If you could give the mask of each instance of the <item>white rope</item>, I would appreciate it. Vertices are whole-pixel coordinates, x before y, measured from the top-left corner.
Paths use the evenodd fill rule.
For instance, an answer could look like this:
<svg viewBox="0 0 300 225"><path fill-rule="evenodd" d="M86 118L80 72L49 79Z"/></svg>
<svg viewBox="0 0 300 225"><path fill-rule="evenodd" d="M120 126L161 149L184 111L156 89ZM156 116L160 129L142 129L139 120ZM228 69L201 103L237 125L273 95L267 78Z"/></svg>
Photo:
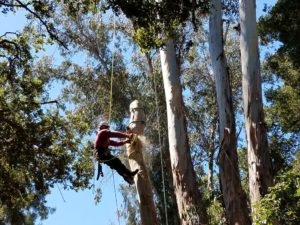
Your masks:
<svg viewBox="0 0 300 225"><path fill-rule="evenodd" d="M162 177L163 191L164 206L164 210L166 221L166 225L168 225L168 218L167 207L166 196L165 179L164 173L163 160L162 150L161 135L160 127L159 116L160 113L158 103L157 91L155 75L154 77L153 75L154 79L154 90L155 94L156 112L156 116L158 129L158 133L159 145L160 152L161 170Z"/></svg>

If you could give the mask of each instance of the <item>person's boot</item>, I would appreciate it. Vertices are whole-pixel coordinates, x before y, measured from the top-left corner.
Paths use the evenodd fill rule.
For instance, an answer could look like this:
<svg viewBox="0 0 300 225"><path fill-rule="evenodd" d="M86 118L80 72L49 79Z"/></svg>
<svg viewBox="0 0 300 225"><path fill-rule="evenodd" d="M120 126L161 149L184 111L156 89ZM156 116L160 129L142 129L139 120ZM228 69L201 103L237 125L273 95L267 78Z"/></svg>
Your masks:
<svg viewBox="0 0 300 225"><path fill-rule="evenodd" d="M133 176L126 174L124 174L122 175L124 179L127 183L131 185L135 183L134 182Z"/></svg>
<svg viewBox="0 0 300 225"><path fill-rule="evenodd" d="M126 173L122 174L123 177L125 181L131 185L134 184L134 177L139 171L139 169L137 169L133 171L129 171Z"/></svg>
<svg viewBox="0 0 300 225"><path fill-rule="evenodd" d="M130 172L130 174L133 178L139 171L139 169L137 169L135 170Z"/></svg>

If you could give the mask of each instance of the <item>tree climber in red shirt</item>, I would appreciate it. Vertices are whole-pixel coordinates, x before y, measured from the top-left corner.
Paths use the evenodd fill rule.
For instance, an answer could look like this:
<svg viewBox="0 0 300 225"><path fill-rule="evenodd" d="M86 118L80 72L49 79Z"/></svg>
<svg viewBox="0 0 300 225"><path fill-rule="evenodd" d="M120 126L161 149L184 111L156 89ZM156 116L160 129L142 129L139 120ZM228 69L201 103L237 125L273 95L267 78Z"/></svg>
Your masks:
<svg viewBox="0 0 300 225"><path fill-rule="evenodd" d="M109 146L122 146L126 144L126 143L130 143L133 136L133 134L129 134L123 133L116 131L110 131L109 126L107 122L100 123L98 132L94 142L94 155L98 162L98 172L97 179L98 181L99 175L103 176L102 168L100 163L104 163L112 169L116 170L124 179L124 180L130 184L134 183L133 176L138 173L138 169L134 171L130 171L117 157L113 156L110 152ZM114 141L109 138L129 138L124 141Z"/></svg>

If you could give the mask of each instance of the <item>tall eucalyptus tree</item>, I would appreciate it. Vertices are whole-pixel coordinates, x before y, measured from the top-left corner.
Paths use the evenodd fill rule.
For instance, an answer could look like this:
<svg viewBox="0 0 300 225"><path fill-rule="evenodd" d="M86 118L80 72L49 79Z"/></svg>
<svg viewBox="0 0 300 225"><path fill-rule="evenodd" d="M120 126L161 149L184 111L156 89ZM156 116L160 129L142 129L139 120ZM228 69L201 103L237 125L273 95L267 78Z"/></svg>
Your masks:
<svg viewBox="0 0 300 225"><path fill-rule="evenodd" d="M136 38L140 46L145 48L160 47L161 62L164 85L167 109L169 146L174 187L180 219L182 224L207 224L207 215L203 205L201 194L198 187L190 153L187 135L187 131L181 84L177 62L173 37L177 25L189 18L190 12L194 12L195 8L203 6L201 2L196 5L188 1L149 1L145 2L141 1L108 1L115 10L121 9L129 19L131 19L136 29ZM163 38L157 38L158 33Z"/></svg>
<svg viewBox="0 0 300 225"><path fill-rule="evenodd" d="M219 123L219 136L220 146L218 158L220 176L221 188L223 195L226 212L226 216L229 224L242 225L251 224L251 222L247 205L246 197L242 189L239 171L237 151L236 128L234 111L233 106L232 92L229 71L224 50L223 30L222 11L221 0L212 0L212 4L210 9L209 26L209 47L215 81L218 105Z"/></svg>
<svg viewBox="0 0 300 225"><path fill-rule="evenodd" d="M258 43L258 36L256 20L256 0L239 0L240 28L240 46L241 54L242 76L244 112L247 142L249 178L250 201L252 205L267 193L268 188L273 184L273 178L272 165L268 147L267 132L264 115L262 99L262 93L259 56Z"/></svg>

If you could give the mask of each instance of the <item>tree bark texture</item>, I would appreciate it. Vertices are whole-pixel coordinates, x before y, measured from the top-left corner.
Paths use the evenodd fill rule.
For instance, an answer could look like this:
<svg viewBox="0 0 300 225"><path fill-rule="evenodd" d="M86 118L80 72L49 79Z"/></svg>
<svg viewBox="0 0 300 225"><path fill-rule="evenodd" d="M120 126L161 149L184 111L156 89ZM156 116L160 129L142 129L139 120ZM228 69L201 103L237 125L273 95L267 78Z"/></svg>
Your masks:
<svg viewBox="0 0 300 225"><path fill-rule="evenodd" d="M218 105L220 142L220 146L218 158L221 187L224 201L227 222L232 225L251 225L250 215L245 194L242 189L238 163L236 134L234 110L233 109L232 94L229 71L224 51L223 34L223 26L222 17L221 0L212 0L209 22L209 47L215 81Z"/></svg>
<svg viewBox="0 0 300 225"><path fill-rule="evenodd" d="M210 128L210 135L208 140L209 144L207 148L208 148L208 159L207 178L207 188L212 194L213 188L213 173L214 163L215 147L216 149L215 143L215 139L217 127L217 122L218 118L217 113L213 115L212 124Z"/></svg>
<svg viewBox="0 0 300 225"><path fill-rule="evenodd" d="M209 24L209 47L215 81L218 105L219 119L220 146L218 158L219 166L221 187L225 206L225 210L227 222L232 225L251 225L250 215L245 194L242 189L238 163L236 134L235 123L235 119L232 100L232 95L229 72L224 51L223 34L223 26L222 17L221 0L212 0L212 3L210 11Z"/></svg>
<svg viewBox="0 0 300 225"><path fill-rule="evenodd" d="M141 219L142 225L158 225L157 220L155 207L153 199L152 189L147 169L145 165L142 151L143 149L143 143L140 138L137 138L136 143L134 144L127 145L127 152L129 160L130 169L133 171L139 169L138 173L135 177L135 183L139 199ZM130 108L131 118L129 126L132 132L139 135L143 135L144 130L145 126L145 118L144 109L142 109L137 99L130 104Z"/></svg>
<svg viewBox="0 0 300 225"><path fill-rule="evenodd" d="M249 185L251 205L253 206L254 203L267 193L268 187L272 185L273 181L272 168L271 160L268 148L266 124L265 125L262 98L261 80L260 69L260 65L258 47L258 37L256 21L256 6L255 0L240 0L239 10L240 16L240 47L241 53L242 75L244 110L245 124L247 140L248 161L249 175Z"/></svg>
<svg viewBox="0 0 300 225"><path fill-rule="evenodd" d="M207 216L206 211L203 206L202 197L197 185L195 172L193 168L188 142L183 100L182 93L182 89L177 68L175 49L172 38L165 42L166 45L160 51L161 62L163 78L165 93L167 109L168 131L169 145L171 164L175 192L181 224L184 225L207 224Z"/></svg>

